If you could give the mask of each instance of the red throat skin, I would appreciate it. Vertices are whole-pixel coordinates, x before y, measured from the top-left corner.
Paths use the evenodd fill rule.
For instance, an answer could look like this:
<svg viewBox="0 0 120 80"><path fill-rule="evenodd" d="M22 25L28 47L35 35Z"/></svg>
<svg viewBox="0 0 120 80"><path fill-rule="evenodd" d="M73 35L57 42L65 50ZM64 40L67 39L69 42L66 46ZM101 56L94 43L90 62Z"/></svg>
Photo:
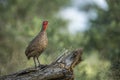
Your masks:
<svg viewBox="0 0 120 80"><path fill-rule="evenodd" d="M43 21L42 27L42 31L46 31L48 23L48 21Z"/></svg>
<svg viewBox="0 0 120 80"><path fill-rule="evenodd" d="M44 32L47 28L47 25L43 25L43 30Z"/></svg>

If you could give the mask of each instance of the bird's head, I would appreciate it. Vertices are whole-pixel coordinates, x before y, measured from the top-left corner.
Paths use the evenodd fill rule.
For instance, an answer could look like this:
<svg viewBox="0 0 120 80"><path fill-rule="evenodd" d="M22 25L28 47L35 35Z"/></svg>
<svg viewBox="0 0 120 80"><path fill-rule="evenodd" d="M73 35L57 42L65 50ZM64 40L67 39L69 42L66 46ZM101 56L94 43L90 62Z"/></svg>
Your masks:
<svg viewBox="0 0 120 80"><path fill-rule="evenodd" d="M45 31L47 29L48 21L43 21L42 26L42 30Z"/></svg>

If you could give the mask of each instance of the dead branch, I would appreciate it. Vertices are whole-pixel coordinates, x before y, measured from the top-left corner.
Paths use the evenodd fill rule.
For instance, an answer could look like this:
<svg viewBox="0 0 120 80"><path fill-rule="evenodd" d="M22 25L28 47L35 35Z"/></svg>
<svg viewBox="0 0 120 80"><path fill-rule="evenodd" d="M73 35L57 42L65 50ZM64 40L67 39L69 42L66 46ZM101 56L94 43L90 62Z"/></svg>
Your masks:
<svg viewBox="0 0 120 80"><path fill-rule="evenodd" d="M0 77L0 80L74 80L73 69L74 67L82 61L81 57L82 53L82 49L80 48L81 49L77 49L70 52L69 51L64 54L63 54L55 60L55 61L48 65L43 65L42 68L38 67L36 68L38 69L33 68L29 68L15 73L13 74L7 75Z"/></svg>

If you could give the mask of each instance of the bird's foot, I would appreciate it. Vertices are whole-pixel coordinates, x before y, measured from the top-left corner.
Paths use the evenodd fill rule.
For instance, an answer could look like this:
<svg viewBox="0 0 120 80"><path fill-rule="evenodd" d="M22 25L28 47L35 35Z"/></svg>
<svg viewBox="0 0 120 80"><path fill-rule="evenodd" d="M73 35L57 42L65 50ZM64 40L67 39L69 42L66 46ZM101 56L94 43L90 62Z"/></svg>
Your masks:
<svg viewBox="0 0 120 80"><path fill-rule="evenodd" d="M47 66L48 65L44 65L40 64L38 67L41 69Z"/></svg>
<svg viewBox="0 0 120 80"><path fill-rule="evenodd" d="M41 70L42 66L40 63L38 66Z"/></svg>

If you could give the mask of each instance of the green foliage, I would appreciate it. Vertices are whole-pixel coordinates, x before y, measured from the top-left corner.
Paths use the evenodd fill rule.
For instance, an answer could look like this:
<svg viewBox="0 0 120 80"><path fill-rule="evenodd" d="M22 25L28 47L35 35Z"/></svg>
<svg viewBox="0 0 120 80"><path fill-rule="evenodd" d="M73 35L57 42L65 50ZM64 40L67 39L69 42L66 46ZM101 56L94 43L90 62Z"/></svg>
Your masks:
<svg viewBox="0 0 120 80"><path fill-rule="evenodd" d="M120 54L120 47L119 43L120 39L119 33L120 35L120 20L119 16L120 6L120 1L118 0L115 1L111 0L107 0L108 6L109 4L109 9L108 11L104 11L93 5L91 6L88 5L84 6L82 10L86 11L93 9L98 13L98 17L97 20L91 20L91 25L89 29L84 32L79 32L73 35L67 30L67 21L65 21L61 19L56 17L56 12L57 14L58 10L68 5L70 1L68 0L15 0L5 0L2 2L0 2L0 75L8 74L27 67L34 66L32 58L29 62L24 53L25 49L28 44L40 30L42 21L44 20L48 20L49 21L49 25L47 30L49 42L49 44L45 52L40 57L40 61L45 64L51 62L67 48L71 49L75 48L84 47L83 62L75 68L75 80L118 80L119 78L120 72L120 58L119 60Z"/></svg>
<svg viewBox="0 0 120 80"><path fill-rule="evenodd" d="M15 71L21 69L26 67L24 66L30 66L32 61L28 62L25 56L24 51L27 45L32 39L40 30L42 21L44 20L48 20L49 21L48 34L50 40L49 41L54 47L53 49L52 47L48 47L48 50L46 50L46 54L48 52L53 53L54 50L56 50L55 47L59 46L61 44L57 44L57 40L59 40L59 37L56 41L56 34L57 36L60 32L56 30L58 30L67 23L62 20L55 17L55 13L61 8L68 4L69 1L67 0L56 0L52 1L46 0L26 0L5 0L0 2L0 40L0 71L1 75L11 73ZM44 61L42 62L45 62L45 58ZM55 40L55 44L54 42Z"/></svg>
<svg viewBox="0 0 120 80"><path fill-rule="evenodd" d="M87 38L87 42L85 44L85 49L90 51L92 50L96 50L98 51L100 56L101 56L101 59L108 60L111 62L111 65L110 70L112 72L108 74L112 76L108 76L113 80L118 80L118 79L120 75L120 73L117 71L120 71L120 68L117 67L120 67L120 59L119 61L120 53L120 47L119 43L120 39L119 33L120 35L120 24L119 20L120 21L119 15L120 7L119 9L120 5L120 1L107 0L109 6L109 10L108 11L104 11L99 9L97 9L98 15L98 19L94 21L90 21L92 22L92 24L89 30L85 32L85 37ZM112 75L113 74L115 75Z"/></svg>

